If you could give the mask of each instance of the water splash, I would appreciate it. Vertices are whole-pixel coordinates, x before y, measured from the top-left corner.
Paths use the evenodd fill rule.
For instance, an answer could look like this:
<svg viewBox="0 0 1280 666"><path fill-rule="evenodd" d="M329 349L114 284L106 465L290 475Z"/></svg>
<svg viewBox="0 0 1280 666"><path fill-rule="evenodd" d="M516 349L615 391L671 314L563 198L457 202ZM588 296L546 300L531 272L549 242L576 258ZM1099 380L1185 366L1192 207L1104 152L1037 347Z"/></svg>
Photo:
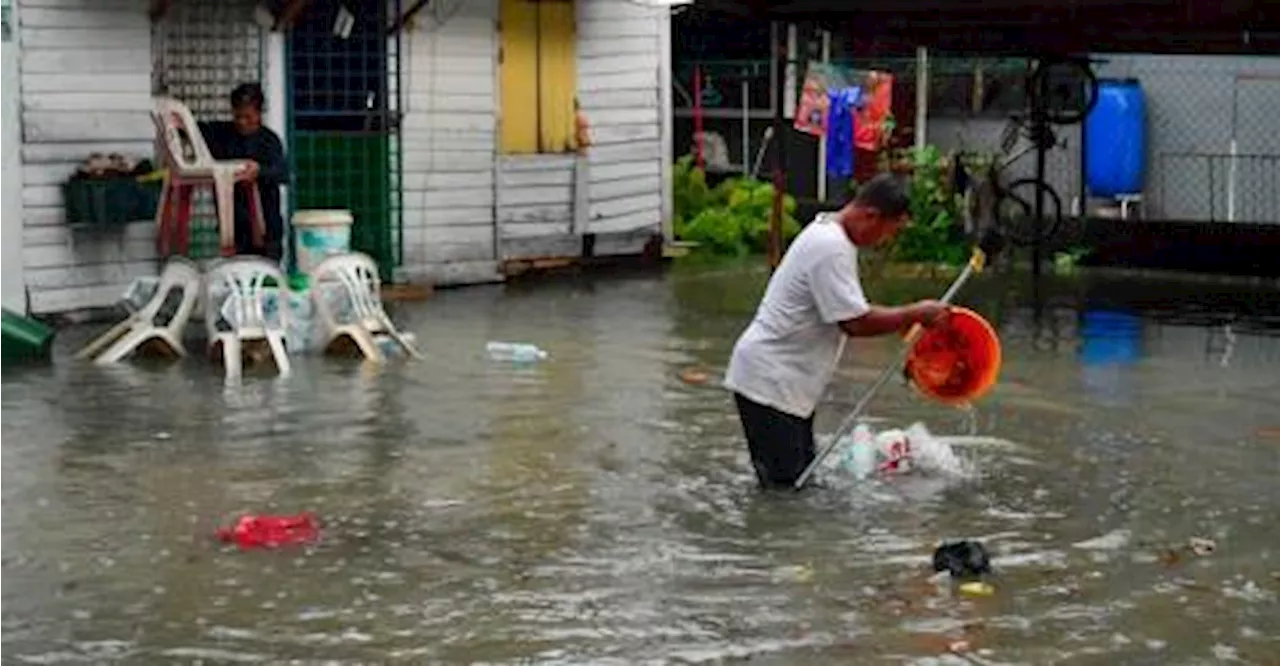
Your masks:
<svg viewBox="0 0 1280 666"><path fill-rule="evenodd" d="M923 423L916 422L904 430L886 430L876 433L866 423L860 423L852 434L843 438L839 445L842 454L826 465L828 470L859 479L866 479L876 475L883 461L887 441L904 439L908 442L912 468L929 475L958 478L969 478L977 475L976 465L957 454L951 438L934 436ZM821 439L820 445L824 445L831 440L829 436Z"/></svg>

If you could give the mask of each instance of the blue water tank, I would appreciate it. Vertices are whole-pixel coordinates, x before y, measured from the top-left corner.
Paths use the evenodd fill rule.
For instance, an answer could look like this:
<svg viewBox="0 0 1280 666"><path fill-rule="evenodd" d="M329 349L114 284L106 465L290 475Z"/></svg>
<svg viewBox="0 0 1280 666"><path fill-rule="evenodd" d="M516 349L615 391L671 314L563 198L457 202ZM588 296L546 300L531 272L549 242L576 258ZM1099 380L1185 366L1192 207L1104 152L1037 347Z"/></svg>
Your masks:
<svg viewBox="0 0 1280 666"><path fill-rule="evenodd" d="M1087 117L1085 124L1086 183L1090 196L1109 197L1125 194L1138 194L1142 193L1146 166L1147 133L1146 126L1146 99L1140 84L1136 79L1099 80L1098 101Z"/></svg>

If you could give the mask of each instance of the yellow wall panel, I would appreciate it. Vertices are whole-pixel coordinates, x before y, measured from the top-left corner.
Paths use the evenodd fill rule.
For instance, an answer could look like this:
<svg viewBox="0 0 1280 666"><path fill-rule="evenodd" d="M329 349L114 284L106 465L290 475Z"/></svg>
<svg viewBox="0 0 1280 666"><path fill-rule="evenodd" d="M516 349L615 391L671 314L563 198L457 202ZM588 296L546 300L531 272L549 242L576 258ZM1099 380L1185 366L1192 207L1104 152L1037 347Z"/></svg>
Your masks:
<svg viewBox="0 0 1280 666"><path fill-rule="evenodd" d="M501 52L500 79L501 131L501 148L503 153L539 153L538 83L539 41L538 3L530 0L500 0L500 26Z"/></svg>
<svg viewBox="0 0 1280 666"><path fill-rule="evenodd" d="M553 153L568 152L575 149L576 50L576 25L574 0L542 0L536 4L538 8L539 115L541 152Z"/></svg>

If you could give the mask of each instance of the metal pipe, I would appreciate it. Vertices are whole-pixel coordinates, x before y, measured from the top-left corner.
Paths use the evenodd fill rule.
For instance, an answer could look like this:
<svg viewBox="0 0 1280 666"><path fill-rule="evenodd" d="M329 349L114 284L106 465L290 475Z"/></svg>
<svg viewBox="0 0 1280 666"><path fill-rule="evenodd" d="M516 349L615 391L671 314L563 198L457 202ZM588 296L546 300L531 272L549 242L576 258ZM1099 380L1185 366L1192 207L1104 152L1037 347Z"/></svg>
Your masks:
<svg viewBox="0 0 1280 666"><path fill-rule="evenodd" d="M826 202L828 185L826 164L827 158L827 144L825 136L819 136L818 141L818 158L817 171L818 175L817 190L817 197L820 202ZM821 37L821 61L825 68L829 68L831 43L829 31L823 30ZM831 128L827 126L827 133Z"/></svg>
<svg viewBox="0 0 1280 666"><path fill-rule="evenodd" d="M773 125L773 139L775 143L773 157L773 178L774 194L772 205L768 238L768 258L771 268L776 268L781 260L781 229L784 199L786 191L785 162L785 148L787 140L785 133L784 102L786 93L788 40L789 31L783 29L779 21L773 21L773 27L775 60L780 74L775 80L775 99Z"/></svg>
<svg viewBox="0 0 1280 666"><path fill-rule="evenodd" d="M915 133L914 145L917 152L923 151L927 143L927 126L929 79L928 51L927 47L917 47L916 60L916 114L914 128Z"/></svg>
<svg viewBox="0 0 1280 666"><path fill-rule="evenodd" d="M742 70L741 90L742 110L741 146L742 172L744 176L749 176L751 167L750 154L750 84L747 69Z"/></svg>

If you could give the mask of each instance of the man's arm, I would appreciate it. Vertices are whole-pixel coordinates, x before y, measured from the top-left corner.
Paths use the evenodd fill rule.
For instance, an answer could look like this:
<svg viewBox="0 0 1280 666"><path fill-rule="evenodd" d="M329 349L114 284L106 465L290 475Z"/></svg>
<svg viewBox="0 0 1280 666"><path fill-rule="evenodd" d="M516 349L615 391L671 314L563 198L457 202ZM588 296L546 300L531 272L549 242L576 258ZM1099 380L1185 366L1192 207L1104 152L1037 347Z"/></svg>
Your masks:
<svg viewBox="0 0 1280 666"><path fill-rule="evenodd" d="M259 166L258 179L260 184L268 186L275 186L286 183L288 179L288 167L281 142L276 134L264 128L263 135L263 141L259 142L257 153L254 157Z"/></svg>
<svg viewBox="0 0 1280 666"><path fill-rule="evenodd" d="M930 311L929 301L906 306L892 307L872 305L865 315L839 322L839 326L846 335L853 337L872 337L904 332L913 325L931 323L937 313Z"/></svg>

